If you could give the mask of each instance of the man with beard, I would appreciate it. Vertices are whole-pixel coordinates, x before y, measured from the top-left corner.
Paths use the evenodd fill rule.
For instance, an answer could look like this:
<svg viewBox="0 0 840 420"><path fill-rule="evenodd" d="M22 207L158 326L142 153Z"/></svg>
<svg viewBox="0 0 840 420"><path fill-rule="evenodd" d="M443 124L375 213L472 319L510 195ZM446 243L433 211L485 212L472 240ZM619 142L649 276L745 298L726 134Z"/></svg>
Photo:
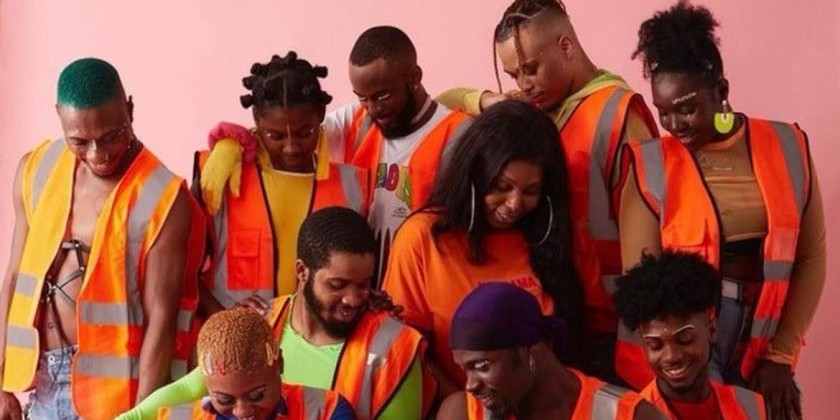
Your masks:
<svg viewBox="0 0 840 420"><path fill-rule="evenodd" d="M345 106L327 114L324 121L331 161L351 164L369 170L372 196L368 220L374 231L379 248L374 288L378 286L388 259L388 251L396 230L410 213L425 204L441 162L452 142L465 131L471 120L466 114L451 110L433 100L422 85L423 72L417 62L417 52L409 37L399 28L388 26L377 26L364 31L357 40L350 54L349 63L350 83L360 102ZM205 196L222 196L221 191L228 179L239 167L241 156L219 156L214 159L212 155L202 173L202 189L206 191ZM245 133L236 140L217 139L213 154L241 153L242 147L231 147L230 142L254 142L253 137ZM238 186L231 182L231 188L238 195ZM246 150L253 146L243 143Z"/></svg>
<svg viewBox="0 0 840 420"><path fill-rule="evenodd" d="M627 326L639 335L645 354L657 378L640 393L673 419L766 419L764 400L761 395L741 387L726 385L710 380L708 367L712 345L716 338L716 319L721 297L721 278L714 268L696 254L666 250L658 257L647 255L619 281L615 299L617 311Z"/></svg>
<svg viewBox="0 0 840 420"><path fill-rule="evenodd" d="M524 289L508 283L491 282L480 285L462 301L453 317L450 343L454 359L463 369L467 378L465 391L452 394L445 400L437 417L438 420L519 420L563 419L622 420L661 419L661 414L638 394L620 387L608 384L562 365L552 350L552 341L560 341L556 321L542 315L536 298Z"/></svg>
<svg viewBox="0 0 840 420"><path fill-rule="evenodd" d="M296 271L300 283L295 294L281 297L269 304L257 297L244 301L243 305L252 307L266 314L283 355L294 362L284 365L283 382L337 391L350 402L360 419L419 419L425 416L435 391L434 381L424 373L423 360L426 344L421 334L386 314L368 311L375 260L376 246L372 232L364 218L350 209L331 207L313 213L306 218L299 231ZM180 381L158 391L120 419L155 419L158 407L178 405L196 400L207 393L201 374L197 369Z"/></svg>

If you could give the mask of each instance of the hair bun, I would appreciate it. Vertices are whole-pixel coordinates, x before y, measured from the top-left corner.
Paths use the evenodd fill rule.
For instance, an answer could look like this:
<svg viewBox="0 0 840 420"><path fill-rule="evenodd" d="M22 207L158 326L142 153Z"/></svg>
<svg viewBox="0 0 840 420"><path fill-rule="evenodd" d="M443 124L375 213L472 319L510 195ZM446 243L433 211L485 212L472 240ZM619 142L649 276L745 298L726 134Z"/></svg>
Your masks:
<svg viewBox="0 0 840 420"><path fill-rule="evenodd" d="M327 67L323 66L314 66L313 68L313 72L317 78L326 78L328 74L328 70Z"/></svg>
<svg viewBox="0 0 840 420"><path fill-rule="evenodd" d="M243 108L247 108L251 107L254 103L254 99L252 95L251 94L248 94L240 96L240 102Z"/></svg>

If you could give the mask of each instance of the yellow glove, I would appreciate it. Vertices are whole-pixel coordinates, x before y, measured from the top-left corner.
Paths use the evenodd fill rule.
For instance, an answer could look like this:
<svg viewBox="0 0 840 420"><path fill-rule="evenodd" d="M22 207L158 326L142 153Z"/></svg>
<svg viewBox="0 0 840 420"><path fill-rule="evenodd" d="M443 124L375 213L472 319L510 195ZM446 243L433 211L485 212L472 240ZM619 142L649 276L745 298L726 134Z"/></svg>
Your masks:
<svg viewBox="0 0 840 420"><path fill-rule="evenodd" d="M225 193L226 183L234 197L239 197L241 178L243 148L237 140L229 138L223 138L215 144L201 172L200 179L200 185L204 201L210 214L214 214L218 211Z"/></svg>

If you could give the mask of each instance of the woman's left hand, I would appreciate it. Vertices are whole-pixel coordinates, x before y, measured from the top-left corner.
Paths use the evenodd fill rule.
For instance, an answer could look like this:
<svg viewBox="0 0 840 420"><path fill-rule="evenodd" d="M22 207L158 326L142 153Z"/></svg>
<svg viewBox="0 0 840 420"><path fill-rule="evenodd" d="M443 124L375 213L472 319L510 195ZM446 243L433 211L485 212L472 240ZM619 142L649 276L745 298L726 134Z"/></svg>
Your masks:
<svg viewBox="0 0 840 420"><path fill-rule="evenodd" d="M754 373L750 382L750 388L761 394L764 398L769 419L802 419L800 392L793 379L792 369L791 365L778 363L768 360L762 360Z"/></svg>
<svg viewBox="0 0 840 420"><path fill-rule="evenodd" d="M376 312L388 312L392 317L401 318L400 316L404 309L402 305L395 304L391 298L384 290L371 290L369 296L368 304L371 311Z"/></svg>

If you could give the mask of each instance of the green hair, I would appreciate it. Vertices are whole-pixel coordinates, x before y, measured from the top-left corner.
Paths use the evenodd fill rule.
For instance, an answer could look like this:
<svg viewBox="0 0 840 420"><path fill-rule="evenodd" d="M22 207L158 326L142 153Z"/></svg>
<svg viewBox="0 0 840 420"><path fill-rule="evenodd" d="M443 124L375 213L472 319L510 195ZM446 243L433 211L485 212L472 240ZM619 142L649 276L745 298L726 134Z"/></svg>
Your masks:
<svg viewBox="0 0 840 420"><path fill-rule="evenodd" d="M97 58L82 58L73 62L63 69L59 77L57 88L57 104L80 109L87 109L100 106L119 97L122 91L122 86L118 72L112 65L105 61Z"/></svg>

